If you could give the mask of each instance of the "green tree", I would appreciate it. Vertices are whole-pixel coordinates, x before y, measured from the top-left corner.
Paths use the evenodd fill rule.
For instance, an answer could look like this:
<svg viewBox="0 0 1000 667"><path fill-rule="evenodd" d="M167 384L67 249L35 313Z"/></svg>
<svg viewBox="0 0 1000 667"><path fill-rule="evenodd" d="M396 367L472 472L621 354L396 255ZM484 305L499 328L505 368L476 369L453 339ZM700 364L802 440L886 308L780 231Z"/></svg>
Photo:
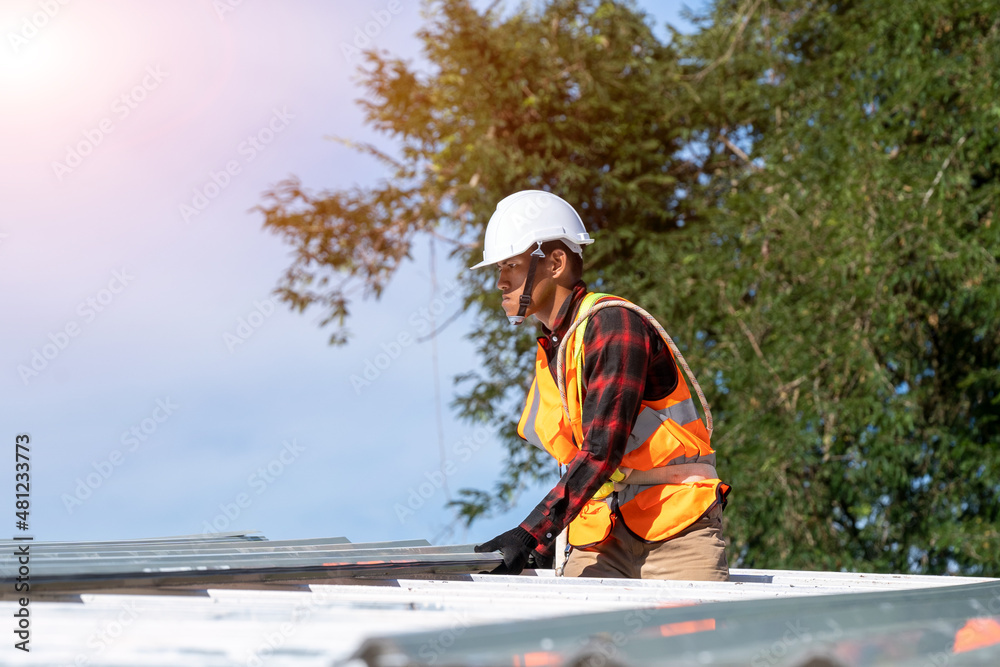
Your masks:
<svg viewBox="0 0 1000 667"><path fill-rule="evenodd" d="M548 189L574 202L598 241L588 250L585 277L592 286L631 298L661 318L702 380L714 410L721 474L736 487L726 519L735 562L746 566L977 573L999 573L997 472L1000 299L996 262L1000 245L993 220L998 190L997 26L985 1L950 4L923 0L895 7L879 2L716 2L694 32L661 43L631 3L557 0L507 16L474 10L465 0L436 2L421 36L428 72L385 54L368 54L363 105L369 124L395 141L393 155L364 144L358 149L383 161L391 175L376 187L311 193L294 179L269 192L262 207L266 228L283 236L298 253L277 291L295 308L321 307L334 327L330 342L344 342L350 284L377 298L420 234L446 240L466 266L478 260L482 230L497 200L524 187ZM497 310L492 274L463 273L467 306L478 310L480 324L472 334L483 361L482 370L464 376L459 415L499 426L510 453L494 492L465 490L457 509L469 521L509 503L518 487L552 473L553 465L517 438L513 430L534 353L530 329L511 330Z"/></svg>
<svg viewBox="0 0 1000 667"><path fill-rule="evenodd" d="M699 255L706 269L697 283L697 300L718 301L698 314L714 345L708 360L728 390L715 398L724 433L719 440L734 485L751 509L729 524L745 564L810 568L997 574L1000 570L998 458L1000 385L1000 283L997 268L1000 238L993 222L1000 192L998 148L1000 37L994 2L719 2L684 47L697 69L690 80L748 163L704 239L721 262Z"/></svg>

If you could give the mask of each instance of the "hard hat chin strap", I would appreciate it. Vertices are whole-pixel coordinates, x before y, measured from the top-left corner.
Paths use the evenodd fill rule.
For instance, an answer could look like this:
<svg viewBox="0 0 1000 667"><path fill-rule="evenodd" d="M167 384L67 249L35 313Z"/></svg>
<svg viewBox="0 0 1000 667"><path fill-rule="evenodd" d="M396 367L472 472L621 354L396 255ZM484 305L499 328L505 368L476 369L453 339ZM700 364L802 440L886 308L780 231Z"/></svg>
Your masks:
<svg viewBox="0 0 1000 667"><path fill-rule="evenodd" d="M517 315L507 317L509 321L512 325L518 325L523 323L527 310L531 303L531 296L538 260L545 257L545 253L541 250L542 242L537 242L537 247L530 255L531 258L525 282L524 288L519 298L519 309Z"/></svg>

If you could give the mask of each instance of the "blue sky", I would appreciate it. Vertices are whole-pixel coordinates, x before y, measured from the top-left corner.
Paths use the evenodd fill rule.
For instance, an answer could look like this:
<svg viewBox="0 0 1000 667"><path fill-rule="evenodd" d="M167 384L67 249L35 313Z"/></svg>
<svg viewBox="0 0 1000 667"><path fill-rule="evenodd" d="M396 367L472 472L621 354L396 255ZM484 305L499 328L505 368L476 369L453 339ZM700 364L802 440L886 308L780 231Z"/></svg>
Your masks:
<svg viewBox="0 0 1000 667"><path fill-rule="evenodd" d="M317 310L297 315L269 298L289 259L289 247L261 230L261 214L252 211L268 188L294 174L313 190L371 184L384 175L377 164L324 137L381 140L362 124L355 67L343 51L370 22L375 46L415 58L421 5L415 0L345 2L232 0L179 0L172 2L10 0L0 8L0 120L5 147L0 159L0 438L5 443L9 501L13 507L15 436L30 434L30 531L39 540L95 540L200 533L209 530L259 530L272 539L344 535L355 541L425 538L448 542L482 541L518 523L547 489L526 490L516 510L463 531L447 531L451 516L443 507L450 489L492 487L503 456L493 433L455 420L448 406L453 396L451 378L478 363L465 335L473 322L462 315L437 338L444 424L438 434L431 343L414 340L458 309L458 299L445 288L461 268L438 257L435 293L426 241L379 301L353 303L348 346L330 347ZM658 21L678 22L679 3L640 2Z"/></svg>

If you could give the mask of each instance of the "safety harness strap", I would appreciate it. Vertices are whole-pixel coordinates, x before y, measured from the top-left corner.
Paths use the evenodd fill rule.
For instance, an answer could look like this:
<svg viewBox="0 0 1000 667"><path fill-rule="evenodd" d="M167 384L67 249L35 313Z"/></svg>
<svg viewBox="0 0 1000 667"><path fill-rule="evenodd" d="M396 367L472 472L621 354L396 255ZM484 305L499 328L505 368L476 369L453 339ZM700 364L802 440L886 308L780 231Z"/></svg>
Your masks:
<svg viewBox="0 0 1000 667"><path fill-rule="evenodd" d="M511 324L519 324L523 322L526 314L527 309L531 303L531 294L538 260L545 257L544 253L541 249L542 242L537 242L537 247L532 253L524 288L519 298L519 309L517 315L508 317Z"/></svg>

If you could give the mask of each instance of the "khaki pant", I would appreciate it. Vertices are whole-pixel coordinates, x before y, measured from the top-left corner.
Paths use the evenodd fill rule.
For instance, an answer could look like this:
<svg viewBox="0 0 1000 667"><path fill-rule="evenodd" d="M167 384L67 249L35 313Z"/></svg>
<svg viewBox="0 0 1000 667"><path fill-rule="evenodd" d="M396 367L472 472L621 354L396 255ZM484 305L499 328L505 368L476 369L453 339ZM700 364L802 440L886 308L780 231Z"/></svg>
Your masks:
<svg viewBox="0 0 1000 667"><path fill-rule="evenodd" d="M662 542L646 543L632 536L627 530L619 517L609 537L596 547L599 551L572 550L564 568L564 576L573 577L657 579L715 581L727 581L729 574L721 523L722 508L717 505L691 526L674 537Z"/></svg>

